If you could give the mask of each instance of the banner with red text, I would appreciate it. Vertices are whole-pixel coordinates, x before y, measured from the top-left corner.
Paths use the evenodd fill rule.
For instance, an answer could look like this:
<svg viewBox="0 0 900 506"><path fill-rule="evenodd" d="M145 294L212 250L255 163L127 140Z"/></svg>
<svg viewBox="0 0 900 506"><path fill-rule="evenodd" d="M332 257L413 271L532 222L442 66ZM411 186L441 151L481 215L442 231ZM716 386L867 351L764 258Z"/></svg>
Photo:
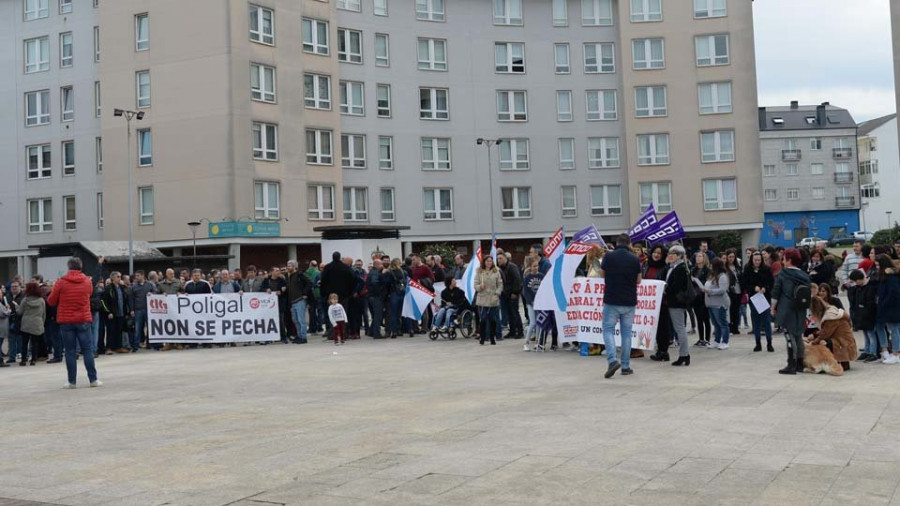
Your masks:
<svg viewBox="0 0 900 506"><path fill-rule="evenodd" d="M154 343L224 343L280 340L278 302L276 294L256 293L238 294L153 295L147 297L149 342Z"/></svg>

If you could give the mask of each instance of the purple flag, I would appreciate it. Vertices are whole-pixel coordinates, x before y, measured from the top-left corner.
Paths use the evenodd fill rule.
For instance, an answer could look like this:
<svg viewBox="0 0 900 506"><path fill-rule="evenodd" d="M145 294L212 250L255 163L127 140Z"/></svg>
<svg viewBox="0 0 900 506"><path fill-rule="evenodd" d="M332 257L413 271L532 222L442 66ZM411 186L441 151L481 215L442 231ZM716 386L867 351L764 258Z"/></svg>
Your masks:
<svg viewBox="0 0 900 506"><path fill-rule="evenodd" d="M607 246L604 240L595 225L590 225L590 226L574 234L572 241L573 243L578 242L586 244L597 244L605 248Z"/></svg>
<svg viewBox="0 0 900 506"><path fill-rule="evenodd" d="M651 243L658 243L671 242L682 238L686 236L684 229L675 211L673 211L665 216L656 224L655 229L644 238Z"/></svg>
<svg viewBox="0 0 900 506"><path fill-rule="evenodd" d="M647 235L656 231L658 221L656 215L653 203L651 202L647 209L641 215L631 229L627 231L627 233L633 242L644 240Z"/></svg>

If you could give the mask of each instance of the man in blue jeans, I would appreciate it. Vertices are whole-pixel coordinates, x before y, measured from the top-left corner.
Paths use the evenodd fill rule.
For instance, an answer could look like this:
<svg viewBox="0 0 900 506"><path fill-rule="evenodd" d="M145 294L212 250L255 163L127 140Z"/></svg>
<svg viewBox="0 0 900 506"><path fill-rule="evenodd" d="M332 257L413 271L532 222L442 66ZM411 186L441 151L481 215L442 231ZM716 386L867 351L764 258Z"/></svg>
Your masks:
<svg viewBox="0 0 900 506"><path fill-rule="evenodd" d="M55 284L47 301L49 305L57 307L57 318L64 348L68 380L64 388L71 389L76 387L77 362L76 357L76 341L83 351L93 349L92 328L93 316L91 312L90 300L93 290L91 279L82 273L82 261L74 256L68 262L68 272ZM91 388L103 385L97 377L93 354L89 351L82 354Z"/></svg>
<svg viewBox="0 0 900 506"><path fill-rule="evenodd" d="M307 341L307 303L309 296L312 292L312 285L305 273L298 270L298 264L296 260L288 260L287 265L288 275L286 280L287 286L287 297L293 322L296 328L297 334L296 338L293 342L296 344L305 344Z"/></svg>
<svg viewBox="0 0 900 506"><path fill-rule="evenodd" d="M129 302L129 306L131 309L131 315L134 319L134 332L131 337L130 348L133 354L139 351L141 343L145 339L148 322L147 307L148 294L156 293L156 286L151 282L146 280L144 271L139 270L135 272L134 283L128 292ZM162 346L158 345L153 345L154 348L158 349ZM147 349L151 347L148 340Z"/></svg>
<svg viewBox="0 0 900 506"><path fill-rule="evenodd" d="M608 358L608 369L604 376L610 379L621 367L623 376L633 374L629 361L630 359L632 328L637 302L637 288L642 281L640 260L631 250L631 242L627 233L616 237L616 249L606 254L601 263L601 274L605 279L605 287L602 326L605 346ZM620 325L622 354L621 365L618 361L615 340L615 328L617 321Z"/></svg>

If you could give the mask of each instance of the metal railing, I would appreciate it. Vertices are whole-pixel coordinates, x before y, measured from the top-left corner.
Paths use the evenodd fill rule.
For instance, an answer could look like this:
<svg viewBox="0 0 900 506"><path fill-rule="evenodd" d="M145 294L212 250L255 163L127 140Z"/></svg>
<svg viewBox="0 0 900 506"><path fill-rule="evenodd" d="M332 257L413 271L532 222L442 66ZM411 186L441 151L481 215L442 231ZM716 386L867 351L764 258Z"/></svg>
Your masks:
<svg viewBox="0 0 900 506"><path fill-rule="evenodd" d="M801 158L801 150L797 149L792 149L788 150L782 150L782 161L799 161Z"/></svg>
<svg viewBox="0 0 900 506"><path fill-rule="evenodd" d="M851 183L853 180L853 172L836 172L834 175L834 183Z"/></svg>
<svg viewBox="0 0 900 506"><path fill-rule="evenodd" d="M833 159L848 159L852 157L852 148L833 148Z"/></svg>
<svg viewBox="0 0 900 506"><path fill-rule="evenodd" d="M852 197L835 197L835 206L839 208L843 208L855 206L856 198L851 196Z"/></svg>

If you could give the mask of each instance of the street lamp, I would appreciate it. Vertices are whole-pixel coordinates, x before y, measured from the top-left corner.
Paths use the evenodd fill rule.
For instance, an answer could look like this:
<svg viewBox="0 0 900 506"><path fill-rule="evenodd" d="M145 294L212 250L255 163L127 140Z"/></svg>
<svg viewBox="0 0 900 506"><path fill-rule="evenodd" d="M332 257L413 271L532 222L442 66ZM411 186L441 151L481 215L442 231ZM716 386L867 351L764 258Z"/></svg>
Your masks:
<svg viewBox="0 0 900 506"><path fill-rule="evenodd" d="M492 184L492 169L491 146L495 145L499 146L503 143L503 139L494 139L476 138L476 145L483 146L487 149L489 172L489 185L490 207L490 216L491 240L493 240L495 234L494 221L493 185Z"/></svg>
<svg viewBox="0 0 900 506"><path fill-rule="evenodd" d="M209 222L210 220L206 218L202 218L198 221L192 221L187 223L191 230L193 239L193 268L196 268L196 261L197 253L196 238L197 230L203 221Z"/></svg>
<svg viewBox="0 0 900 506"><path fill-rule="evenodd" d="M126 121L127 131L126 151L127 153L127 185L128 229L128 240L129 274L133 275L134 271L133 230L133 206L132 183L132 169L133 165L131 157L131 123L132 119L141 120L144 118L144 112L119 109L114 109L114 117L124 117Z"/></svg>

